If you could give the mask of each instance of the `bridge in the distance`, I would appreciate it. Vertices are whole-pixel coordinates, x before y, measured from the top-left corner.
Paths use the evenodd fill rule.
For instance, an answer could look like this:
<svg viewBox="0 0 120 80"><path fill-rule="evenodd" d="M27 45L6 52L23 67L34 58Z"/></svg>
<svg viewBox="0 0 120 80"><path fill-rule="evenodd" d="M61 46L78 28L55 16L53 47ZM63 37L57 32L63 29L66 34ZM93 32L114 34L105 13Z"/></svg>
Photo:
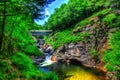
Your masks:
<svg viewBox="0 0 120 80"><path fill-rule="evenodd" d="M30 30L31 35L34 36L44 36L48 35L54 31L52 30Z"/></svg>

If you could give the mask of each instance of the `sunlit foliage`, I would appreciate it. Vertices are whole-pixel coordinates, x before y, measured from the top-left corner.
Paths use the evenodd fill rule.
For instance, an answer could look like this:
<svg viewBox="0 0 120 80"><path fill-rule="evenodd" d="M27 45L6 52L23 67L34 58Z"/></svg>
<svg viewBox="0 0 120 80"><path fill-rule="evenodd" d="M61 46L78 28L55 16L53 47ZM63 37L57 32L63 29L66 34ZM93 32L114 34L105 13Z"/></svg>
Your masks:
<svg viewBox="0 0 120 80"><path fill-rule="evenodd" d="M28 80L46 80L48 79L53 80L57 80L57 76L56 76L52 73L44 74L46 73L41 72L38 68L34 66L32 61L29 57L28 55L38 55L42 54L40 52L35 45L35 41L32 38L29 31L29 30L33 28L31 27L38 28L35 24L32 19L31 14L27 14L29 13L29 9L26 7L25 3L29 3L28 4L34 0L30 0L26 2L26 0L4 0L0 1L0 44L1 42L0 47L0 80L23 80L21 79ZM41 4L43 4L42 2Z"/></svg>
<svg viewBox="0 0 120 80"><path fill-rule="evenodd" d="M104 57L104 59L106 63L106 68L110 71L116 71L117 73L117 75L120 79L120 72L119 74L120 70L120 36L119 38L120 34L120 30L118 30L116 31L109 36L109 45L111 48L111 49L106 51L105 53L106 53Z"/></svg>

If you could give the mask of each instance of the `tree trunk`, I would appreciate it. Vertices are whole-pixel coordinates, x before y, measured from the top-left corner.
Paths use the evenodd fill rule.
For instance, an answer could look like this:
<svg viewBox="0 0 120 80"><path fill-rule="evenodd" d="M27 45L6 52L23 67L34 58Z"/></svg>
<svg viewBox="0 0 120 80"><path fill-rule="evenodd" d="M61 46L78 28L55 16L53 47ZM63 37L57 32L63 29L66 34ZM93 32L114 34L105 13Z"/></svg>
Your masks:
<svg viewBox="0 0 120 80"><path fill-rule="evenodd" d="M4 48L4 32L6 21L6 0L3 1L4 3L3 7L4 5L3 13L3 17L2 15L3 19L2 23L1 27L2 26L1 32L0 45L1 43L0 48L0 52L2 52Z"/></svg>

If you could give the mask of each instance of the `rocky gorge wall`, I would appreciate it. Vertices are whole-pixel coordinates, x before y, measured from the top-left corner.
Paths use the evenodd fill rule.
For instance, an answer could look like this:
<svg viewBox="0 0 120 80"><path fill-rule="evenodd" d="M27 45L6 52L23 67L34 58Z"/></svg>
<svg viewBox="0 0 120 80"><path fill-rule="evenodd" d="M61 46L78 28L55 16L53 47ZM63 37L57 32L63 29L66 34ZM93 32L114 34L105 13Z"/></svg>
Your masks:
<svg viewBox="0 0 120 80"><path fill-rule="evenodd" d="M104 55L106 50L110 50L112 48L108 45L108 41L111 34L117 30L117 28L111 28L102 21L102 17L100 16L95 17L89 18L89 20L87 24L83 27L81 27L79 26L72 30L71 35L73 36L77 34L82 34L86 32L89 34L89 35L82 38L82 40L74 42L67 43L61 46L60 46L55 50L51 49L54 53L51 54L54 55L57 60L57 62L62 63L71 64L75 64L86 67L91 68L93 69L91 70L97 70L104 74L106 76L105 80L119 80L113 75L117 73L115 72L108 72L106 68L105 69L105 64L106 64L103 59L103 55ZM35 64L38 64L44 61L45 55L43 54L43 56L37 57L35 58L34 56L33 60ZM44 54L44 50L46 53L47 47L45 47L45 44L39 46L41 52L42 51ZM48 45L50 45L47 42L45 43ZM55 35L52 35L52 37L55 37ZM50 47L52 47L51 44Z"/></svg>
<svg viewBox="0 0 120 80"><path fill-rule="evenodd" d="M80 29L78 26L78 28L73 30L73 36L74 34L74 33L78 33L82 34L83 32L87 31L89 32L89 36L84 38L83 40L75 43L72 43L66 44L60 47L56 50L56 54L58 55L58 59L61 58L66 60L66 59L68 60L75 59L79 61L84 65L86 65L90 67L95 67L101 64L101 61L100 54L96 54L99 53L104 44L107 40L107 35L106 33L108 29L107 29L105 24L104 26L104 22L103 24L98 17L93 17L95 18L89 19L94 23L92 24L87 24L84 28Z"/></svg>
<svg viewBox="0 0 120 80"><path fill-rule="evenodd" d="M78 33L82 34L82 33L87 31L89 34L89 36L84 38L83 40L75 43L64 44L64 45L59 47L59 49L58 47L55 53L54 53L58 61L58 62L69 63L74 63L82 65L88 67L94 68L99 70L105 73L106 75L106 80L119 80L114 77L113 78L114 72L113 73L111 72L107 72L107 71L104 66L105 64L102 57L104 53L104 52L106 49L110 49L111 48L107 45L109 34L115 31L117 29L115 28L110 28L101 21L100 17L94 17L89 19L91 23L87 24L84 28L80 28L78 26L77 28L73 30L72 34L74 35L74 33Z"/></svg>

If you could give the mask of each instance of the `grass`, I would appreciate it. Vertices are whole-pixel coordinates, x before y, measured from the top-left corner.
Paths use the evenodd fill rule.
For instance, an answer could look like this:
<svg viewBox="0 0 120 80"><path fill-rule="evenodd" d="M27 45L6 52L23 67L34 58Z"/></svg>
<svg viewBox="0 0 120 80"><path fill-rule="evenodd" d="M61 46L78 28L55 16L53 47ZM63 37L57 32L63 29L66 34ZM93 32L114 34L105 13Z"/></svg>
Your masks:
<svg viewBox="0 0 120 80"><path fill-rule="evenodd" d="M26 55L23 53L19 52L13 56L12 57L12 61L15 66L19 66L17 67L21 70L28 70L32 68L33 67L32 62L32 60Z"/></svg>
<svg viewBox="0 0 120 80"><path fill-rule="evenodd" d="M82 28L86 26L87 24L91 24L90 20L89 19L97 16L101 16L102 17L110 13L112 10L110 7L109 9L105 9L95 13L91 16L87 18L84 19L75 25L75 28L79 27Z"/></svg>
<svg viewBox="0 0 120 80"><path fill-rule="evenodd" d="M86 18L79 22L73 27L62 31L60 32L56 32L53 36L49 36L49 38L47 37L44 38L46 42L47 43L52 45L55 50L57 47L58 47L68 43L80 41L85 39L82 38L87 37L89 36L89 32L85 31L87 32L82 33L79 31L73 35L72 33L73 29L77 29L79 26L79 30L80 29L84 28L87 24L91 24L91 21L88 19L98 16L104 16L108 14L113 10L111 9L105 9L100 11L96 13L95 13L90 17Z"/></svg>
<svg viewBox="0 0 120 80"><path fill-rule="evenodd" d="M120 27L120 14L116 13L114 13L113 9L109 8L110 9L104 9L96 13L95 13L90 17L86 18L78 23L76 24L74 28L64 30L60 32L56 32L53 36L45 37L46 44L47 43L52 45L54 49L58 48L58 47L63 45L66 44L73 42L83 41L85 37L88 37L89 36L89 32L85 31L87 32L82 33L79 31L83 28L88 24L91 24L90 19L89 21L90 18L99 17L102 23L104 23L108 29L119 27ZM109 46L111 46L111 49L105 51L105 54L103 58L106 64L105 67L109 70L107 71L112 71L117 72L117 75L120 79L120 71L119 73L120 69L120 30L118 30L116 31L110 35L108 41L109 39ZM91 50L90 53L97 58L98 56L97 52L95 50ZM78 26L80 30L78 30L78 32L74 34L72 34L73 29L78 29Z"/></svg>
<svg viewBox="0 0 120 80"><path fill-rule="evenodd" d="M54 80L56 79L57 80L57 76L54 74L52 72L47 74L43 73L32 64L33 63L31 59L26 55L23 53L20 52L18 53L13 56L12 57L12 61L15 66L17 66L17 67L21 72L22 70L22 76L21 74L22 77L27 79L31 79L35 78L35 80L45 80L49 79Z"/></svg>
<svg viewBox="0 0 120 80"><path fill-rule="evenodd" d="M109 71L114 71L118 73L117 76L119 76L120 79L120 72L119 74L120 68L120 30L118 30L116 31L110 35L109 40L109 46L111 46L111 49L110 50L106 50L105 54L106 53L104 56L104 60L106 63L106 67L108 70Z"/></svg>
<svg viewBox="0 0 120 80"><path fill-rule="evenodd" d="M103 17L103 22L104 22L109 25L113 23L113 20L115 20L117 16L113 13L106 15L104 19Z"/></svg>
<svg viewBox="0 0 120 80"><path fill-rule="evenodd" d="M97 51L95 49L91 49L90 52L91 55L96 59L98 59L98 55L99 56Z"/></svg>
<svg viewBox="0 0 120 80"><path fill-rule="evenodd" d="M48 37L50 38L46 37L45 38L46 43L51 44L55 50L57 47L58 47L71 42L75 42L83 40L83 38L89 36L89 33L88 32L80 33L81 32L74 34L72 34L72 29L66 29L68 30L63 30L65 31L55 33L55 35L53 36Z"/></svg>

